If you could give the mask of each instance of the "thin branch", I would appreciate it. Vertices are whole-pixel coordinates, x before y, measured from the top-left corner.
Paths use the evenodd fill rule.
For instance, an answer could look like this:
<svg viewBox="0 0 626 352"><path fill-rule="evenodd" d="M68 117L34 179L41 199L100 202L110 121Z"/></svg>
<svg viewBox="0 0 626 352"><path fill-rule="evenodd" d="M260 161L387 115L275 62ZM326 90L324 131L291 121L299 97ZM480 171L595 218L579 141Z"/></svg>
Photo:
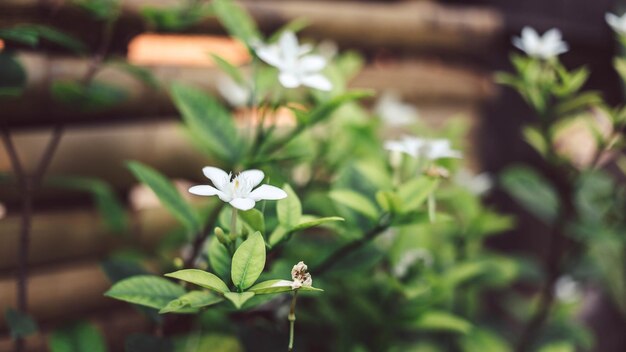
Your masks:
<svg viewBox="0 0 626 352"><path fill-rule="evenodd" d="M20 182L24 182L26 178L26 175L19 159L15 145L14 145L8 129L4 127L0 130L1 136L11 163L12 168L19 183ZM21 186L24 187L23 183Z"/></svg>
<svg viewBox="0 0 626 352"><path fill-rule="evenodd" d="M224 206L224 203L220 201L218 205L214 208L210 214L206 224L200 233L196 236L192 245L192 250L190 254L184 261L184 268L192 268L194 263L199 255L204 243L213 229L217 221L219 215Z"/></svg>
<svg viewBox="0 0 626 352"><path fill-rule="evenodd" d="M46 147L33 176L33 187L38 188L41 184L42 179L45 174L60 143L63 133L63 126L59 123L53 130L51 138Z"/></svg>

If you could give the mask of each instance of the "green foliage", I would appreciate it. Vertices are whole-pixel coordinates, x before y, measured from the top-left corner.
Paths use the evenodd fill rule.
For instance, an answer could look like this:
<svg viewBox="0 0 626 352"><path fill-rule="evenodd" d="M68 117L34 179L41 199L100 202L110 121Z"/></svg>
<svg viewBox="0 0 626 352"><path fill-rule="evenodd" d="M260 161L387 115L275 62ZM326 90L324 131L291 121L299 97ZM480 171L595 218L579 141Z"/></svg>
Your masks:
<svg viewBox="0 0 626 352"><path fill-rule="evenodd" d="M208 245L207 252L211 267L214 272L223 280L230 280L231 262L231 257L229 253L227 248L223 245L215 237L210 240Z"/></svg>
<svg viewBox="0 0 626 352"><path fill-rule="evenodd" d="M137 179L148 186L157 196L165 208L169 210L187 229L190 233L194 233L198 232L200 228L200 224L195 211L188 203L186 203L174 186L169 180L155 170L138 162L128 162L128 167Z"/></svg>
<svg viewBox="0 0 626 352"><path fill-rule="evenodd" d="M180 286L170 281L157 276L145 275L131 277L120 281L114 284L105 294L105 296L120 300L153 308L160 310L168 305L170 301L176 299L185 294L185 290Z"/></svg>
<svg viewBox="0 0 626 352"><path fill-rule="evenodd" d="M278 219L280 224L287 228L291 228L297 225L300 221L302 214L302 207L299 199L297 195L289 185L285 184L282 189L287 193L287 199L277 202L277 213Z"/></svg>
<svg viewBox="0 0 626 352"><path fill-rule="evenodd" d="M183 6L171 8L145 7L141 10L141 15L148 24L151 27L158 31L172 32L176 32L184 30L197 24L212 13L211 8L204 4L194 1L189 1Z"/></svg>
<svg viewBox="0 0 626 352"><path fill-rule="evenodd" d="M101 82L93 81L85 85L81 82L69 81L54 81L51 86L51 92L54 99L66 107L84 112L89 112L107 110L112 108L124 102L128 96L127 92L116 86Z"/></svg>
<svg viewBox="0 0 626 352"><path fill-rule="evenodd" d="M176 299L171 301L163 308L158 312L162 314L167 313L197 313L199 309L213 305L222 302L223 298L217 295L208 292L200 291L191 291Z"/></svg>
<svg viewBox="0 0 626 352"><path fill-rule="evenodd" d="M80 322L69 326L53 331L49 339L49 347L51 352L81 352L85 351L102 352L106 352L107 349L104 338L98 329L88 322Z"/></svg>
<svg viewBox="0 0 626 352"><path fill-rule="evenodd" d="M246 44L251 45L263 38L250 15L232 0L214 0L212 3L212 7L219 20L224 27L232 36L236 37Z"/></svg>
<svg viewBox="0 0 626 352"><path fill-rule="evenodd" d="M0 98L9 97L17 97L21 95L25 87L27 78L23 66L8 52L4 51L0 53Z"/></svg>
<svg viewBox="0 0 626 352"><path fill-rule="evenodd" d="M377 219L379 215L379 211L375 205L368 199L364 196L356 192L349 190L334 190L329 193L330 198L336 202L353 210L373 220Z"/></svg>
<svg viewBox="0 0 626 352"><path fill-rule="evenodd" d="M221 293L229 292L228 286L218 277L215 275L201 270L193 269L184 269L186 270L181 270L171 273L165 275L165 276L173 278L192 283L199 286L203 287L216 292Z"/></svg>
<svg viewBox="0 0 626 352"><path fill-rule="evenodd" d="M2 39L32 46L36 46L43 39L67 49L77 54L85 53L86 49L85 45L81 42L73 37L59 30L44 25L28 24L22 24L13 27L0 29L0 39Z"/></svg>
<svg viewBox="0 0 626 352"><path fill-rule="evenodd" d="M119 16L120 12L120 0L71 0L72 3L86 11L92 16L97 19L103 21L110 21L115 19Z"/></svg>
<svg viewBox="0 0 626 352"><path fill-rule="evenodd" d="M559 205L558 197L555 191L547 181L535 171L527 167L519 166L508 168L502 175L501 178L502 185L513 198L528 211L547 223L551 223L555 218L557 214Z"/></svg>
<svg viewBox="0 0 626 352"><path fill-rule="evenodd" d="M229 292L224 294L224 297L233 303L233 304L237 309L241 309L245 303L253 297L255 296L255 292Z"/></svg>
<svg viewBox="0 0 626 352"><path fill-rule="evenodd" d="M26 337L36 333L38 329L37 325L33 318L27 314L18 311L12 308L7 308L4 315L5 319L10 330L11 337L14 339Z"/></svg>
<svg viewBox="0 0 626 352"><path fill-rule="evenodd" d="M418 318L411 326L419 330L438 331L447 331L465 334L469 333L472 327L472 324L461 318L446 312L434 311L429 311Z"/></svg>
<svg viewBox="0 0 626 352"><path fill-rule="evenodd" d="M174 84L171 89L171 95L185 122L191 132L197 135L207 149L223 160L235 164L240 158L245 148L245 144L239 139L234 121L228 111L214 98L197 89L178 84Z"/></svg>
<svg viewBox="0 0 626 352"><path fill-rule="evenodd" d="M231 269L231 277L234 284L240 292L252 286L262 272L265 265L266 256L264 239L260 233L256 232L240 245L233 255Z"/></svg>
<svg viewBox="0 0 626 352"><path fill-rule="evenodd" d="M293 282L288 280L269 280L257 284L251 287L250 287L249 291L257 294L271 294L287 292L293 291L292 286ZM297 289L300 291L324 291L314 287L303 286Z"/></svg>

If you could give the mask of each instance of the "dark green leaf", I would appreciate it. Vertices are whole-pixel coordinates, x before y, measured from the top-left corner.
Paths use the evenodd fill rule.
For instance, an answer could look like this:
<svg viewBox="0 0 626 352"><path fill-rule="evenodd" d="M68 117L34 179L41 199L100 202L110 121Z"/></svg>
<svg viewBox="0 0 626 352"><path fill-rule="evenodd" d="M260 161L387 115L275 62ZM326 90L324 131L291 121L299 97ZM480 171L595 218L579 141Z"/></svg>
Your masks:
<svg viewBox="0 0 626 352"><path fill-rule="evenodd" d="M21 95L25 87L27 78L26 73L21 64L16 60L14 56L7 52L0 52L0 98L5 97L16 97Z"/></svg>
<svg viewBox="0 0 626 352"><path fill-rule="evenodd" d="M51 352L82 352L86 351L95 352L106 352L107 350L105 340L100 331L94 326L87 322L81 322L64 328L53 331L49 339L49 347Z"/></svg>
<svg viewBox="0 0 626 352"><path fill-rule="evenodd" d="M73 81L54 81L51 86L51 91L52 95L55 100L71 109L87 112L106 110L111 108L124 102L128 96L124 89L105 83L94 81L87 85Z"/></svg>
<svg viewBox="0 0 626 352"><path fill-rule="evenodd" d="M197 313L200 308L210 306L222 302L223 298L209 292L201 291L192 291L168 303L167 306L160 310L160 314L169 313Z"/></svg>
<svg viewBox="0 0 626 352"><path fill-rule="evenodd" d="M187 203L186 203L172 183L162 175L155 170L145 165L138 162L129 162L127 165L137 179L151 188L157 196L162 204L167 209L187 228L189 232L194 233L198 232L200 228L200 223L198 219L197 214L193 208Z"/></svg>
<svg viewBox="0 0 626 352"><path fill-rule="evenodd" d="M516 166L505 170L501 177L501 183L505 190L521 205L528 211L544 221L548 223L552 222L556 215L558 210L558 198L556 192L547 180L530 168L522 166Z"/></svg>
<svg viewBox="0 0 626 352"><path fill-rule="evenodd" d="M186 124L190 131L198 136L200 141L219 157L232 163L238 162L245 147L238 137L234 121L227 109L225 108L214 98L197 89L179 84L174 84L171 89L172 97Z"/></svg>
<svg viewBox="0 0 626 352"><path fill-rule="evenodd" d="M12 308L7 308L5 311L5 319L10 330L11 336L13 339L22 338L29 336L37 332L38 328L36 322L27 314L18 311Z"/></svg>

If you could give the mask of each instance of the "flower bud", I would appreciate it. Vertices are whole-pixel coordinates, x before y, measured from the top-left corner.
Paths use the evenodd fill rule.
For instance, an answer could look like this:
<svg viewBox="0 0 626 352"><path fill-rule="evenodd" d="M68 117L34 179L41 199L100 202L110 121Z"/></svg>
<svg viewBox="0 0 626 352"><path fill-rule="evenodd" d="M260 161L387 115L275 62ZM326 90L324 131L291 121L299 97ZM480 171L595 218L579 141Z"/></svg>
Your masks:
<svg viewBox="0 0 626 352"><path fill-rule="evenodd" d="M224 232L220 227L216 227L214 230L214 232L219 242L225 245L229 243L229 241Z"/></svg>
<svg viewBox="0 0 626 352"><path fill-rule="evenodd" d="M312 278L309 272L308 274L308 266L301 261L293 267L291 273L293 282L292 285L292 289L297 289L301 287L312 287Z"/></svg>

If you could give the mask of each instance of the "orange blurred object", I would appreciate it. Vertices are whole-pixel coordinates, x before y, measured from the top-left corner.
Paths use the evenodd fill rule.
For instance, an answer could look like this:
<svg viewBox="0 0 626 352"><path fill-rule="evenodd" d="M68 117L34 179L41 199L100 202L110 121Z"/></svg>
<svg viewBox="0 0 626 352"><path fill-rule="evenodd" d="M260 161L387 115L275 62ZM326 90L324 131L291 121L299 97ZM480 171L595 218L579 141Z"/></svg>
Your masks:
<svg viewBox="0 0 626 352"><path fill-rule="evenodd" d="M3 50L5 45L3 40L0 39L0 51L1 51Z"/></svg>
<svg viewBox="0 0 626 352"><path fill-rule="evenodd" d="M128 57L129 62L138 65L170 65L193 66L215 66L210 54L215 54L223 58L235 66L239 66L248 63L251 59L245 45L231 38L220 36L206 36L143 34L133 39L129 44Z"/></svg>

